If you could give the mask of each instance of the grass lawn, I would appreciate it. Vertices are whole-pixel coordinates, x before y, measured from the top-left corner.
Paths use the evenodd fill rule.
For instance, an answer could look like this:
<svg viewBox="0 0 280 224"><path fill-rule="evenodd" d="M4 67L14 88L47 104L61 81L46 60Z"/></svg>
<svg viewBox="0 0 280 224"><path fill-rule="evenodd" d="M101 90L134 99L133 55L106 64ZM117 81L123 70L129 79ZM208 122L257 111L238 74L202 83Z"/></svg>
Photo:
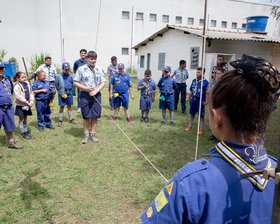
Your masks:
<svg viewBox="0 0 280 224"><path fill-rule="evenodd" d="M140 216L166 183L139 153L114 124L108 121L108 117L103 109L102 118L98 123L97 136L100 140L99 144L90 143L85 145L80 144L83 134L81 114L77 114L76 99L73 108L75 117L79 125L74 126L68 123L67 113L65 112L64 122L61 128L57 128L58 118L57 96L56 100L56 114L52 115L52 120L56 130L46 130L42 133L37 130L36 113L33 107L33 116L29 118L29 127L34 136L33 140L23 140L16 129L15 136L25 148L21 150L8 149L3 129L0 135L1 148L5 156L0 161L0 223L140 223ZM134 82L134 101L130 100L130 111L135 123L131 124L127 122L123 111L121 111L118 123L128 135L156 166L168 180L174 173L186 163L194 160L196 136L195 129L186 134L184 130L188 117L180 112L176 112L174 117L175 127L160 124L161 118L161 112L158 108L158 93L150 114L150 123L140 123L139 99L140 95ZM272 114L269 122L266 139L266 146L270 154L275 156L278 148L280 108ZM205 133L199 138L199 154L206 153L214 144L206 140L211 132L206 118ZM107 88L102 91L102 102L104 109L113 115L109 108ZM196 121L193 126L197 127Z"/></svg>

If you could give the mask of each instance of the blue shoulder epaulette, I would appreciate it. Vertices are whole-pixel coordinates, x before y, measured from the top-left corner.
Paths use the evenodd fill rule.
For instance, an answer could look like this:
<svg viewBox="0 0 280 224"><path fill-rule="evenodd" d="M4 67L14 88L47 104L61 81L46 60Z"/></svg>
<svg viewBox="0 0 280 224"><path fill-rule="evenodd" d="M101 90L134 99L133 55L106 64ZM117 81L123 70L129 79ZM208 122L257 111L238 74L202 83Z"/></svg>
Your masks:
<svg viewBox="0 0 280 224"><path fill-rule="evenodd" d="M204 159L200 159L195 161L187 164L178 171L177 174L180 180L181 180L186 177L198 171L203 170L208 168L209 164L208 160Z"/></svg>

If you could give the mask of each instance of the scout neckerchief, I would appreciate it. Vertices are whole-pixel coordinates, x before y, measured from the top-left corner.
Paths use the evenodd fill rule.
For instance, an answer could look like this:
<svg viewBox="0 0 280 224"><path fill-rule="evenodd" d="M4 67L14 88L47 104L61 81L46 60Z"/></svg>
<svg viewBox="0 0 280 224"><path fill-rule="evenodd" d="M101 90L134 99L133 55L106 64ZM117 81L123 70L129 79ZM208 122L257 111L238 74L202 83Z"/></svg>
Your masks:
<svg viewBox="0 0 280 224"><path fill-rule="evenodd" d="M1 83L2 82L7 96L12 100L10 92L8 89L6 82L6 78L3 74L3 79L0 79Z"/></svg>
<svg viewBox="0 0 280 224"><path fill-rule="evenodd" d="M51 66L49 65L47 65L48 73L48 78L49 76L48 81L50 81L50 72Z"/></svg>
<svg viewBox="0 0 280 224"><path fill-rule="evenodd" d="M237 144L234 147L234 151L226 142L223 141L218 143L215 147L219 153L239 171L243 174L253 172L257 170L262 170L266 167L271 167L271 162L267 154L265 149L262 144L241 145ZM268 180L264 179L261 175L256 175L248 178L251 182L261 190L262 190L266 187Z"/></svg>
<svg viewBox="0 0 280 224"><path fill-rule="evenodd" d="M181 83L183 83L183 69L181 69Z"/></svg>
<svg viewBox="0 0 280 224"><path fill-rule="evenodd" d="M91 71L93 72L94 76L94 83L97 88L98 84L97 86L96 74L94 68L95 67L91 68L90 66L88 66Z"/></svg>
<svg viewBox="0 0 280 224"><path fill-rule="evenodd" d="M150 96L149 84L151 80L152 79L148 80L144 80L147 82L146 93L146 98L149 98Z"/></svg>
<svg viewBox="0 0 280 224"><path fill-rule="evenodd" d="M194 92L193 96L195 96L197 91L197 87L200 82L206 80L204 79L202 80L201 78L198 82L196 78L196 84L194 90Z"/></svg>
<svg viewBox="0 0 280 224"><path fill-rule="evenodd" d="M118 73L118 78L120 79L116 82L117 84L118 85L119 85L121 80L121 76L124 75L125 79L126 77L125 73L123 74Z"/></svg>

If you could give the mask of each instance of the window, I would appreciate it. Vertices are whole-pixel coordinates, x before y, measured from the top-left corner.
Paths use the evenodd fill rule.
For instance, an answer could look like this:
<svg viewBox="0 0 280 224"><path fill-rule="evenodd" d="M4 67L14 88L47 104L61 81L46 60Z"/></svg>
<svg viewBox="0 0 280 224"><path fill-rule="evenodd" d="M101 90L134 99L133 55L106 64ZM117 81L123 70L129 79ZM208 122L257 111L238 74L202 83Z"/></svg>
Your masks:
<svg viewBox="0 0 280 224"><path fill-rule="evenodd" d="M222 29L223 28L227 28L227 22L226 21L222 21L221 24Z"/></svg>
<svg viewBox="0 0 280 224"><path fill-rule="evenodd" d="M193 25L194 23L194 18L189 17L187 23L189 25Z"/></svg>
<svg viewBox="0 0 280 224"><path fill-rule="evenodd" d="M151 54L149 52L147 55L147 69L151 69L150 68Z"/></svg>
<svg viewBox="0 0 280 224"><path fill-rule="evenodd" d="M140 68L144 68L144 63L145 57L146 56L142 55L140 57Z"/></svg>
<svg viewBox="0 0 280 224"><path fill-rule="evenodd" d="M215 20L211 20L210 26L212 27L216 27L216 25L217 21Z"/></svg>
<svg viewBox="0 0 280 224"><path fill-rule="evenodd" d="M176 23L182 23L182 17L180 16L176 16L175 19Z"/></svg>
<svg viewBox="0 0 280 224"><path fill-rule="evenodd" d="M242 29L246 29L246 23L242 23Z"/></svg>
<svg viewBox="0 0 280 224"><path fill-rule="evenodd" d="M136 15L136 20L143 20L144 14L140 12L137 12Z"/></svg>
<svg viewBox="0 0 280 224"><path fill-rule="evenodd" d="M237 23L236 22L232 22L232 29L237 29Z"/></svg>
<svg viewBox="0 0 280 224"><path fill-rule="evenodd" d="M129 48L122 48L122 55L128 55L129 53Z"/></svg>
<svg viewBox="0 0 280 224"><path fill-rule="evenodd" d="M129 19L129 11L122 11L122 18L125 19Z"/></svg>
<svg viewBox="0 0 280 224"><path fill-rule="evenodd" d="M165 63L165 53L159 53L158 62L158 70L162 70L161 71L164 69Z"/></svg>
<svg viewBox="0 0 280 224"><path fill-rule="evenodd" d="M204 19L200 19L199 22L199 26L203 26L204 24Z"/></svg>
<svg viewBox="0 0 280 224"><path fill-rule="evenodd" d="M191 62L190 67L191 69L195 69L199 67L199 54L200 48L198 47L195 47L191 48Z"/></svg>
<svg viewBox="0 0 280 224"><path fill-rule="evenodd" d="M157 19L157 15L155 14L150 14L150 21L156 21Z"/></svg>
<svg viewBox="0 0 280 224"><path fill-rule="evenodd" d="M169 15L163 15L162 18L162 22L169 22Z"/></svg>

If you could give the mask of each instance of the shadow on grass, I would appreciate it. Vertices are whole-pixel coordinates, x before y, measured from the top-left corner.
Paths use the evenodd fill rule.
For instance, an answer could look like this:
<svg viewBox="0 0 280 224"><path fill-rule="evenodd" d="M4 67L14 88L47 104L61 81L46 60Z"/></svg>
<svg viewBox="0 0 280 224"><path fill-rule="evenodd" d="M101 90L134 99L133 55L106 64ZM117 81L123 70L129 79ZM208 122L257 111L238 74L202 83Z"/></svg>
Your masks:
<svg viewBox="0 0 280 224"><path fill-rule="evenodd" d="M69 129L64 130L65 133L69 135L72 135L74 137L82 138L84 134L83 132L83 128L81 127L72 127Z"/></svg>
<svg viewBox="0 0 280 224"><path fill-rule="evenodd" d="M41 208L43 212L42 215L42 219L43 219L49 223L54 223L52 219L53 213L52 215L51 209L44 200L51 198L51 196L48 192L47 189L43 188L40 183L34 180L35 177L39 174L40 170L40 168L38 168L30 172L26 173L25 172L25 177L20 183L21 192L20 196L25 205L25 208L29 210L33 209L32 203L33 204L38 203Z"/></svg>

